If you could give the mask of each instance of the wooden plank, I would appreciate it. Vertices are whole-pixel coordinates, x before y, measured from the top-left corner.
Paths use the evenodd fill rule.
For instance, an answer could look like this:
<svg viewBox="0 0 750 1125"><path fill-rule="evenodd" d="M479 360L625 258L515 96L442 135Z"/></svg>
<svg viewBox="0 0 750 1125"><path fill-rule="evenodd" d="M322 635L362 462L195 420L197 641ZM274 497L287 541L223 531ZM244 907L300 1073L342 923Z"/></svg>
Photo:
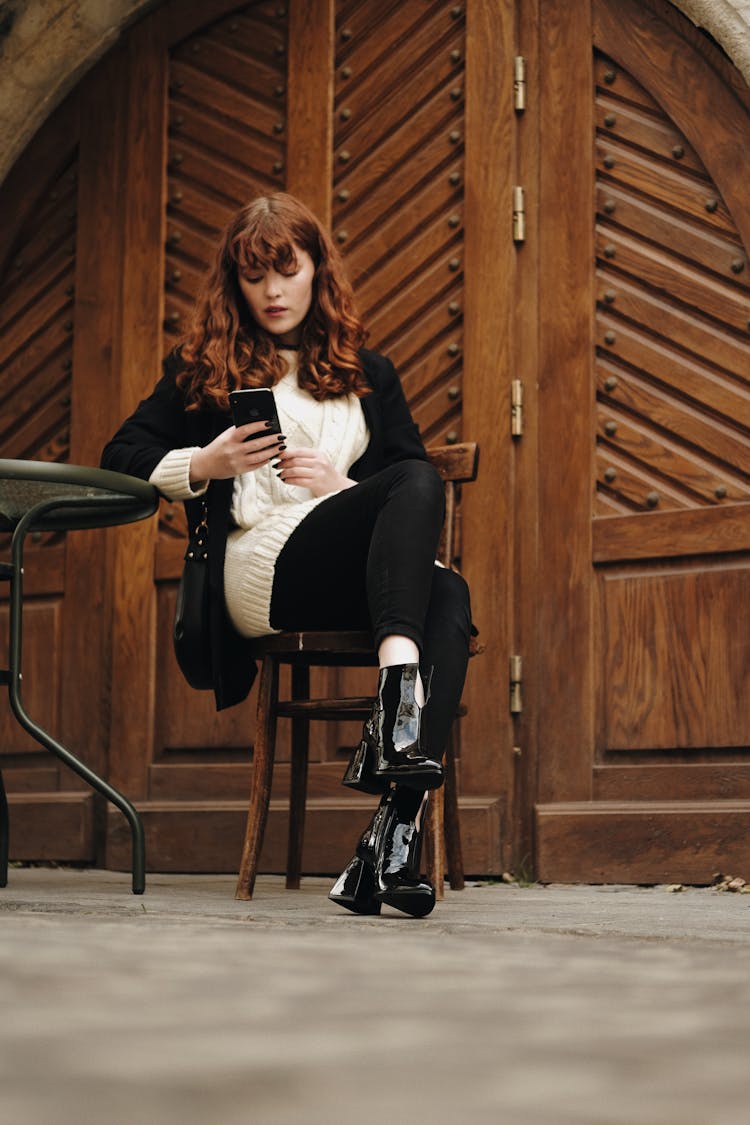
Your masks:
<svg viewBox="0 0 750 1125"><path fill-rule="evenodd" d="M675 761L671 760L660 764L608 765L594 766L594 797L596 801L612 800L617 801L664 801L672 799L675 793L679 793L682 800L702 801L711 800L750 800L750 764L741 760L720 762L695 762Z"/></svg>
<svg viewBox="0 0 750 1125"><path fill-rule="evenodd" d="M544 462L539 491L539 546L541 565L537 624L540 681L545 684L538 701L539 736L545 750L539 773L539 800L583 799L591 793L590 756L593 745L594 688L591 643L591 489L592 373L593 247L591 229L594 175L591 139L593 131L591 25L590 5L570 5L558 0L542 0L540 30L540 143L545 156L540 168L539 207L540 307L544 312L540 333L539 372L539 448ZM566 223L557 221L559 199L566 199Z"/></svg>
<svg viewBox="0 0 750 1125"><path fill-rule="evenodd" d="M716 196L709 186L682 170L676 162L670 167L611 138L598 137L595 144L597 177L633 189L654 202L677 210L679 214L704 222L718 234L730 234L734 232L733 217L718 197L715 211L708 212L705 205L709 193Z"/></svg>
<svg viewBox="0 0 750 1125"><path fill-rule="evenodd" d="M407 246L396 252L389 259L381 261L377 269L372 271L366 280L359 285L357 293L359 303L366 314L376 308L382 310L383 304L400 303L402 289L412 278L421 279L432 260L450 249L460 235L460 223L452 227L446 214L439 214L421 230L413 235ZM456 209L456 214L460 216L460 209Z"/></svg>
<svg viewBox="0 0 750 1125"><path fill-rule="evenodd" d="M334 0L298 0L291 7L289 21L287 88L287 190L302 199L326 227L331 225L331 202L333 134L332 114L333 110Z"/></svg>
<svg viewBox="0 0 750 1125"><path fill-rule="evenodd" d="M234 873L238 870L248 804L239 801L175 802L149 802L141 802L138 807L145 825L147 868L152 871ZM353 798L335 799L315 798L307 801L306 837L303 853L303 873L337 875L352 856L354 846L371 816L376 802ZM461 798L459 804L464 865L467 876L478 873L500 874L502 867L499 851L501 808L495 797ZM286 863L288 810L286 801L272 801L259 866L260 873L284 872ZM116 810L108 812L108 868L127 871L130 866L130 834L124 818Z"/></svg>
<svg viewBox="0 0 750 1125"><path fill-rule="evenodd" d="M733 428L750 430L750 387L721 373L680 351L678 341L657 338L631 325L601 314L597 317L596 340L601 354L609 353L608 358L644 372L653 382L676 400L681 399L700 409L696 414L703 426L710 424L712 416L723 415L725 432L729 438ZM618 388L614 388L611 397L616 395Z"/></svg>
<svg viewBox="0 0 750 1125"><path fill-rule="evenodd" d="M123 218L122 293L116 409L122 419L149 393L158 376L163 312L164 178L165 161L167 56L163 22L157 15L134 26L126 40L130 88L139 90L139 97L127 100L125 129L121 130L128 169ZM112 696L110 739L110 779L113 785L136 798L145 794L148 764L152 757L154 732L155 646L155 593L152 576L157 521L151 520L110 532L113 542L112 589L113 593Z"/></svg>
<svg viewBox="0 0 750 1125"><path fill-rule="evenodd" d="M657 802L601 802L539 805L536 810L537 842L537 877L543 882L710 884L716 872L741 872L750 870L750 801Z"/></svg>
<svg viewBox="0 0 750 1125"><path fill-rule="evenodd" d="M65 551L64 542L35 548L33 543L24 553L24 597L38 597L44 594L62 594L65 580ZM0 586L0 603L8 601L9 586L2 582Z"/></svg>
<svg viewBox="0 0 750 1125"><path fill-rule="evenodd" d="M463 279L463 246L460 240L451 245L422 272L401 285L398 290L375 314L368 317L367 322L370 333L370 346L389 352L391 340L401 338L408 332L413 321L427 312L436 301L445 302L459 295Z"/></svg>
<svg viewBox="0 0 750 1125"><path fill-rule="evenodd" d="M593 562L600 563L663 557L672 558L691 555L720 554L750 550L750 522L746 505L734 505L686 512L653 512L643 515L624 517L600 517L593 524Z"/></svg>
<svg viewBox="0 0 750 1125"><path fill-rule="evenodd" d="M746 500L750 492L747 483L739 476L714 465L699 453L693 454L691 450L652 428L649 420L642 422L613 407L610 402L598 404L596 415L596 430L598 440L631 457L635 462L683 489L699 501L712 504L717 499L717 489L722 489L730 501ZM658 503L658 479L655 478L657 489L656 495ZM611 432L607 427L615 427Z"/></svg>
<svg viewBox="0 0 750 1125"><path fill-rule="evenodd" d="M68 166L78 138L79 91L75 88L56 111L45 122L0 186L0 207L4 220L0 227L0 276L5 274L9 257L13 254L19 234L33 215L35 223L39 221L39 202L38 193L27 188L30 183L38 185L49 183Z"/></svg>
<svg viewBox="0 0 750 1125"><path fill-rule="evenodd" d="M597 271L597 302L599 309L615 309L620 316L637 323L672 341L679 341L682 349L699 357L705 362L741 378L750 370L750 343L729 332L720 324L653 293L635 279L628 280L606 266Z"/></svg>
<svg viewBox="0 0 750 1125"><path fill-rule="evenodd" d="M678 145L682 152L679 164L705 177L705 170L699 158L680 132L669 119L663 116L655 117L653 112L646 113L618 98L609 96L612 88L608 86L606 94L600 94L596 99L596 129L608 136L613 136L646 149L667 160L675 159L674 150ZM622 79L628 76L619 76L617 94L622 95ZM607 61L607 69L612 66Z"/></svg>
<svg viewBox="0 0 750 1125"><path fill-rule="evenodd" d="M20 793L8 792L10 832L9 848L11 861L88 862L93 857L93 796L89 793Z"/></svg>
<svg viewBox="0 0 750 1125"><path fill-rule="evenodd" d="M413 0L408 4L387 0L376 5L362 4L349 13L337 13L338 23L336 43L337 83L336 87L337 101L349 96L350 87L357 84L359 77L366 74L391 56L394 50L408 48L417 32L419 25L434 4L427 0ZM376 101L380 94L376 87L374 95ZM350 74L343 73L344 65L350 70Z"/></svg>
<svg viewBox="0 0 750 1125"><path fill-rule="evenodd" d="M631 280L636 280L651 287L656 293L690 306L690 310L712 317L722 326L729 326L744 333L747 327L747 296L729 281L714 277L681 261L676 254L658 249L620 230L598 226L596 233L596 258L599 265L609 263L622 272Z"/></svg>
<svg viewBox="0 0 750 1125"><path fill-rule="evenodd" d="M653 34L660 22L636 0L598 0L595 6L594 31L596 45L618 61L640 82L653 93L706 165L730 212L745 247L750 247L750 215L746 203L746 184L743 176L737 176L737 153L750 149L750 121L744 107L726 84L717 80L707 62L683 40L683 49L675 51L673 34ZM628 35L621 34L624 23L628 28ZM706 130L706 120L711 122L711 130Z"/></svg>
<svg viewBox="0 0 750 1125"><path fill-rule="evenodd" d="M725 277L741 287L750 286L750 281L731 267L735 261L747 262L739 240L706 229L686 219L674 209L674 201L667 191L658 206L617 185L599 180L597 184L597 213L614 219L618 225L641 237L667 248L678 249L680 256L695 264Z"/></svg>
<svg viewBox="0 0 750 1125"><path fill-rule="evenodd" d="M674 509L696 508L696 497L681 492L660 478L655 481L654 476L641 466L634 464L609 446L597 445L596 455L597 502L605 499L609 502L596 511L597 518L609 516L618 510L624 515L631 515L635 510L648 515L654 508L653 494L658 484L658 511Z"/></svg>
<svg viewBox="0 0 750 1125"><path fill-rule="evenodd" d="M473 616L488 650L481 660L471 662L463 698L469 710L461 725L463 794L501 793L507 790L507 768L513 736L504 688L510 647L511 603L508 567L512 498L508 489L497 484L509 480L511 448L509 429L499 422L508 392L512 368L514 249L510 236L513 172L508 154L513 151L512 83L514 40L512 5L490 5L473 0L466 5L465 193L466 197L463 395L463 431L480 445L482 461L477 483L464 491L462 499L463 567L471 591ZM494 846L499 851L508 827L504 817ZM463 268L463 254L457 254L456 274ZM449 161L444 174L451 174L454 166Z"/></svg>
<svg viewBox="0 0 750 1125"><path fill-rule="evenodd" d="M80 217L76 245L76 296L74 331L70 461L75 464L98 465L102 445L116 425L112 407L117 374L115 341L119 330L120 238L118 203L122 170L116 137L118 123L122 121L125 73L122 50L115 50L83 81L78 212ZM61 677L61 712L59 729L53 732L96 772L106 775L107 765L110 645L106 532L100 530L72 532L66 536L66 581L60 661L67 674ZM65 783L88 791L84 782L64 771Z"/></svg>
<svg viewBox="0 0 750 1125"><path fill-rule="evenodd" d="M442 90L445 116L450 115L452 102L455 110L458 99L451 98L450 92L460 80L452 51L462 53L464 32L463 25L451 17L449 7L446 3L436 6L431 18L424 22L412 37L408 38L363 80L349 79L346 98L342 101L336 133L336 144L345 146L354 152L365 153L379 147L392 131L411 120L414 110L430 93ZM381 49L382 21L371 41ZM342 111L348 115L342 119Z"/></svg>
<svg viewBox="0 0 750 1125"><path fill-rule="evenodd" d="M746 427L744 435L739 429L741 418L736 415L725 415L737 428L716 418L718 405L710 412L697 410L691 405L687 405L669 388L665 390L625 367L617 370L615 387L609 381L616 370L613 364L597 363L597 387L602 398L601 409L606 412L611 404L616 404L651 428L665 432L681 443L686 443L703 458L714 458L718 464L714 467L719 474L725 467L735 470L740 479L735 478L738 490L731 498L740 498L744 493L742 478L750 475L750 428ZM603 318L597 326L597 336L604 335L612 323ZM702 397L710 398L710 391ZM639 354L647 354L644 348ZM715 495L708 497L713 502ZM709 383L711 373L707 373Z"/></svg>
<svg viewBox="0 0 750 1125"><path fill-rule="evenodd" d="M188 171L190 180L184 178L187 185L193 180L223 195L236 198L240 191L242 183L249 179L268 184L283 184L282 175L274 169L275 162L283 159L284 151L283 138L261 135L210 117L203 108L192 105L183 107L170 88L170 128L169 137L173 152L179 151L188 162L176 162L172 173L177 177ZM221 174L211 173L212 166ZM280 115L283 111L282 105L278 110Z"/></svg>
<svg viewBox="0 0 750 1125"><path fill-rule="evenodd" d="M215 115L219 123L231 128L252 131L270 137L276 132L275 126L281 119L277 107L268 105L244 92L235 84L192 67L187 67L176 59L172 64L171 71L176 82L182 82L185 89L189 89L190 96L209 117Z"/></svg>

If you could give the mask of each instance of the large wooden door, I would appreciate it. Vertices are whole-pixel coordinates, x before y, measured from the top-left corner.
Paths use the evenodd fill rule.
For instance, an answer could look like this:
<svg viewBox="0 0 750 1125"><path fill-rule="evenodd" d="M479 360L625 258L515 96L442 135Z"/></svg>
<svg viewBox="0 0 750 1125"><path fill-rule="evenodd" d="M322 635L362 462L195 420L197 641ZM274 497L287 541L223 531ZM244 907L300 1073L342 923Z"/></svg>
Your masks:
<svg viewBox="0 0 750 1125"><path fill-rule="evenodd" d="M219 230L234 209L261 190L286 189L301 196L328 223L351 271L373 346L393 356L426 441L451 443L462 435L464 270L463 265L466 17L461 5L423 0L254 2L166 0L135 25L86 79L46 129L58 147L31 145L3 192L10 223L3 285L14 296L2 323L3 355L4 455L47 456L95 464L105 439L158 378L161 356L179 340ZM44 656L47 712L80 751L136 802L145 819L149 867L161 870L236 871L250 784L255 698L217 717L211 695L192 692L181 679L172 654L171 624L186 535L181 505L164 504L157 520L91 537L46 545L30 625L27 667ZM7 724L0 731L12 803L12 851L18 858L93 858L95 840L105 844L108 864L128 865L128 832L115 811L103 831L88 794L76 791L76 847L63 846L59 831L47 839L37 805L61 806L60 780L40 753L32 761ZM339 786L356 730L332 724L314 731L304 866L307 871L334 871L345 861L368 807ZM487 785L481 761L493 752L481 741L464 755L465 851L470 871L497 871L500 865L499 790ZM282 728L263 870L283 868L288 784L288 734ZM48 384L55 396L43 419L28 406ZM21 273L28 291L18 289L16 263L33 254L34 272ZM27 202L30 186L43 203L41 228ZM36 246L48 234L53 256ZM27 320L30 360L22 358ZM74 160L78 180L54 178L68 174ZM57 247L66 232L74 244Z"/></svg>
<svg viewBox="0 0 750 1125"><path fill-rule="evenodd" d="M575 5L543 0L540 6L539 221L539 583L537 593L538 726L537 873L544 880L709 882L716 871L746 871L750 863L750 265L750 223L746 159L750 146L750 92L719 51L667 4L607 0Z"/></svg>

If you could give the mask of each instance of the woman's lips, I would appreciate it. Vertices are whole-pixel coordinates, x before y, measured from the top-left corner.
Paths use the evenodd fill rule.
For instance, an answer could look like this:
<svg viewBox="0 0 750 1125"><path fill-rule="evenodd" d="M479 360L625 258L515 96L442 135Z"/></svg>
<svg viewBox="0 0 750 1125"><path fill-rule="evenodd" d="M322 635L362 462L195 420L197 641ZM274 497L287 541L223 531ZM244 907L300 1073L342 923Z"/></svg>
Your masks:
<svg viewBox="0 0 750 1125"><path fill-rule="evenodd" d="M284 307L276 306L270 306L264 310L267 316L279 316L285 313L288 310Z"/></svg>

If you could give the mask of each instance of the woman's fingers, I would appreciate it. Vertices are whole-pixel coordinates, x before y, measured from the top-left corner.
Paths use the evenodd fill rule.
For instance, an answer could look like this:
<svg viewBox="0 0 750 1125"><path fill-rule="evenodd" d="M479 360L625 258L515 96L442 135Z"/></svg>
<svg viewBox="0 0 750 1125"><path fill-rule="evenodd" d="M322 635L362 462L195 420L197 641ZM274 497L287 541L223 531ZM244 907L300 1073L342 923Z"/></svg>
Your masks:
<svg viewBox="0 0 750 1125"><path fill-rule="evenodd" d="M236 435L244 442L249 438L253 438L256 435L265 435L274 440L279 434L269 432L269 428L266 422L262 421L248 423L235 428Z"/></svg>

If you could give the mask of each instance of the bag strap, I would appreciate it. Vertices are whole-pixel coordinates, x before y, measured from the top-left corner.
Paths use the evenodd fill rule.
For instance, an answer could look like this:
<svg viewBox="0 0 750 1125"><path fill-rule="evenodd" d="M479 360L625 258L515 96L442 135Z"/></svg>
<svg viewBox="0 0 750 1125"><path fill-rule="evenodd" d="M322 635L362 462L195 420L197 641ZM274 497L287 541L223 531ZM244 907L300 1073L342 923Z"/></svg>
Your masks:
<svg viewBox="0 0 750 1125"><path fill-rule="evenodd" d="M206 562L208 557L208 509L205 499L201 499L201 519L190 532L186 551L184 559Z"/></svg>

